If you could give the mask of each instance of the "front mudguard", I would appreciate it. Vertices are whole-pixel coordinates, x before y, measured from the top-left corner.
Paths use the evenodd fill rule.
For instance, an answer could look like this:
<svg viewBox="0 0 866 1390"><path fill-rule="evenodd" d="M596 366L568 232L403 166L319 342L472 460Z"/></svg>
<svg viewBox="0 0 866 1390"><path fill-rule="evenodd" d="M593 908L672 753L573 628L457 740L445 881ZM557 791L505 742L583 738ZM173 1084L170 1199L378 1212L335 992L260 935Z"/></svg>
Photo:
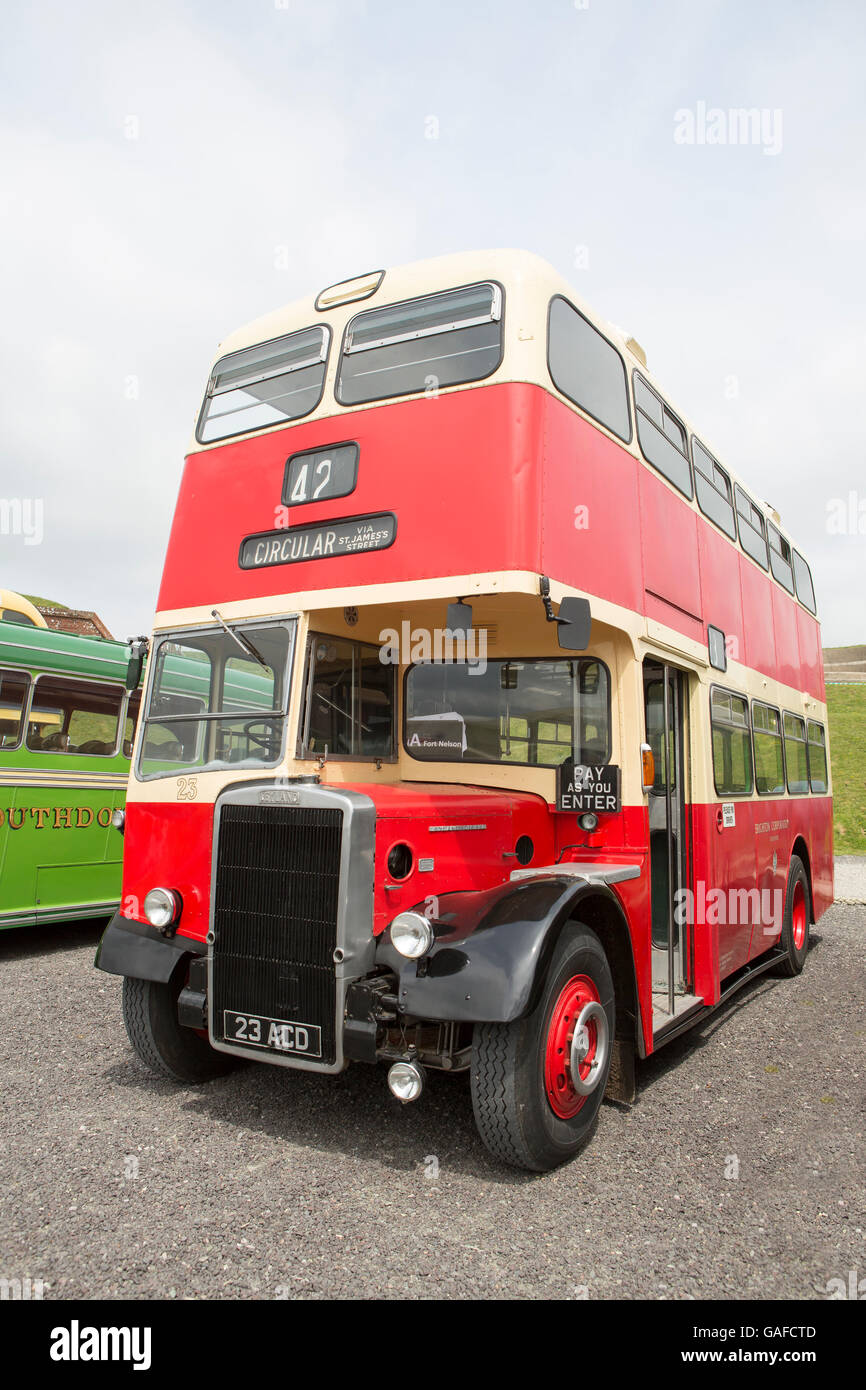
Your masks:
<svg viewBox="0 0 866 1390"><path fill-rule="evenodd" d="M117 911L100 940L94 963L97 968L110 973L167 984L181 961L192 956L206 953L208 947L204 943L182 936L166 937L154 927L124 917Z"/></svg>
<svg viewBox="0 0 866 1390"><path fill-rule="evenodd" d="M566 921L580 915L580 901L601 896L611 900L624 920L621 901L605 882L554 870L544 875L507 883L486 891L445 893L439 897L437 917L432 923L436 942L422 961L407 960L394 949L387 930L379 940L376 961L396 974L399 1013L417 1018L439 1021L506 1023L530 1013L537 1000L559 932Z"/></svg>

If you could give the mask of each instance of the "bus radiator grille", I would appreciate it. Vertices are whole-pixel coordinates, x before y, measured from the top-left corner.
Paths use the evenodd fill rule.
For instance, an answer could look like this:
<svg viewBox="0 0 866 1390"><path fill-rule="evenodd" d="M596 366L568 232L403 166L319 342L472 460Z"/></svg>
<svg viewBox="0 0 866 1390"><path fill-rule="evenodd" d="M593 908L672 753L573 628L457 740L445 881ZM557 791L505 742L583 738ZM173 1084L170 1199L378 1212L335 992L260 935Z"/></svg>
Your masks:
<svg viewBox="0 0 866 1390"><path fill-rule="evenodd" d="M212 1025L215 1038L225 1041L224 1010L321 1028L321 1056L312 1059L326 1065L335 1062L336 983L333 954L336 947L343 817L340 809L228 804L220 812L213 922Z"/></svg>

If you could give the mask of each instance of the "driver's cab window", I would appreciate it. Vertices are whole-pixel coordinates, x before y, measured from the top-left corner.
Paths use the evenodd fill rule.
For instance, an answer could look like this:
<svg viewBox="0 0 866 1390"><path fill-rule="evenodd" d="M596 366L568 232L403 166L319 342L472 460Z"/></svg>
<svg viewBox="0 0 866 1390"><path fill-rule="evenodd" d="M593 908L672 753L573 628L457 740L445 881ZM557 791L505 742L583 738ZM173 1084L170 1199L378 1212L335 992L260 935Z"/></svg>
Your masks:
<svg viewBox="0 0 866 1390"><path fill-rule="evenodd" d="M322 635L312 635L309 645L305 703L299 757L358 757L363 758L392 757L394 750L394 666L381 662L379 646Z"/></svg>

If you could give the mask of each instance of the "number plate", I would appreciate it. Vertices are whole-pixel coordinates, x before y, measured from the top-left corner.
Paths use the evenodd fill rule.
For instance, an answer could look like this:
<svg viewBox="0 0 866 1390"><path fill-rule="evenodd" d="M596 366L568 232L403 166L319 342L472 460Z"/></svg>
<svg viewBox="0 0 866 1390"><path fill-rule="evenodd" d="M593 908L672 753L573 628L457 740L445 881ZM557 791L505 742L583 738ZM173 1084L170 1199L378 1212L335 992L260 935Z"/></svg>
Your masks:
<svg viewBox="0 0 866 1390"><path fill-rule="evenodd" d="M315 1025L275 1019L223 1010L223 1029L226 1042L272 1050L285 1054L316 1058L322 1055L322 1041L321 1028Z"/></svg>

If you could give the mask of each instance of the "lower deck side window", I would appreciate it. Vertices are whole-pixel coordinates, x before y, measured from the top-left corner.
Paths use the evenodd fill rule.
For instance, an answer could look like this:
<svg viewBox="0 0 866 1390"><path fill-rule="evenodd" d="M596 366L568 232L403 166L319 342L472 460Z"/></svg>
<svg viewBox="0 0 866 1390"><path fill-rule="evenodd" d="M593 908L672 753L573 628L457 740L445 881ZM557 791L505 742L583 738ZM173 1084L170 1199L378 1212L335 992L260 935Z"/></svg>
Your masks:
<svg viewBox="0 0 866 1390"><path fill-rule="evenodd" d="M787 784L789 793L794 794L808 793L810 789L809 781L805 720L786 712L783 717L785 752L787 771Z"/></svg>
<svg viewBox="0 0 866 1390"><path fill-rule="evenodd" d="M752 713L755 765L755 779L757 792L762 795L782 794L785 790L784 757L780 715L778 710L759 702L753 702Z"/></svg>
<svg viewBox="0 0 866 1390"><path fill-rule="evenodd" d="M0 671L0 749L10 749L19 746L22 737L24 712L29 688L29 677L21 672L11 671Z"/></svg>
<svg viewBox="0 0 866 1390"><path fill-rule="evenodd" d="M825 731L822 725L813 721L808 721L808 756L810 783L812 792L826 793L828 789L828 780Z"/></svg>
<svg viewBox="0 0 866 1390"><path fill-rule="evenodd" d="M720 795L750 795L753 789L753 770L748 703L746 699L730 692L715 688L711 691L711 721L714 779L716 792Z"/></svg>
<svg viewBox="0 0 866 1390"><path fill-rule="evenodd" d="M119 720L123 691L121 687L83 680L68 680L53 676L41 676L36 679L27 732L27 746L31 751L92 756L112 756L116 753Z"/></svg>

